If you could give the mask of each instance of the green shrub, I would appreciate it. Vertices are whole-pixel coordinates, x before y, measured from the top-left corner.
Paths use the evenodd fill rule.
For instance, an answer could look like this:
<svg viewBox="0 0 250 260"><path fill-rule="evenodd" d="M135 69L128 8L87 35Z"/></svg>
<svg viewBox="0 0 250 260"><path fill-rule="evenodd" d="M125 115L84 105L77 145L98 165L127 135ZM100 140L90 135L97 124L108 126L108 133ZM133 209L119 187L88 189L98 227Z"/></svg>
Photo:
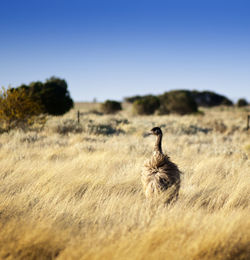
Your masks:
<svg viewBox="0 0 250 260"><path fill-rule="evenodd" d="M237 101L237 106L239 107L243 107L248 105L248 102L246 101L247 100L242 98Z"/></svg>
<svg viewBox="0 0 250 260"><path fill-rule="evenodd" d="M41 93L41 98L46 110L46 112L52 115L62 115L69 111L73 106L73 102L71 98L67 89L67 85L66 81L58 78L52 77L45 82Z"/></svg>
<svg viewBox="0 0 250 260"><path fill-rule="evenodd" d="M148 96L144 96L143 98L135 100L133 104L133 109L134 113L138 114L139 115L147 115L154 114L154 113L160 106L160 102L159 98L155 96L150 95Z"/></svg>
<svg viewBox="0 0 250 260"><path fill-rule="evenodd" d="M76 121L72 119L66 119L60 122L56 125L55 124L54 129L53 127L54 132L58 133L62 135L66 135L70 133L81 133L83 130L82 125L78 124L77 121Z"/></svg>
<svg viewBox="0 0 250 260"><path fill-rule="evenodd" d="M8 131L16 127L24 129L28 127L32 126L37 123L37 124L42 125L44 124L46 120L45 116L42 116L43 107L39 102L35 102L27 93L25 89L7 89L3 88L0 92L0 120L2 131Z"/></svg>
<svg viewBox="0 0 250 260"><path fill-rule="evenodd" d="M102 105L101 103L101 109L103 113L108 114L112 114L116 113L121 110L122 110L121 103L116 101L109 100L105 101Z"/></svg>
<svg viewBox="0 0 250 260"><path fill-rule="evenodd" d="M36 102L42 104L43 112L44 113L52 115L62 115L70 110L73 106L73 101L71 98L68 90L66 81L62 79L54 77L51 77L43 83L39 81L30 83L29 85L22 85L16 89L19 90L25 90L30 97Z"/></svg>
<svg viewBox="0 0 250 260"><path fill-rule="evenodd" d="M167 92L160 96L160 100L161 104L159 110L159 114L165 114L174 113L182 115L187 114L194 113L198 111L196 102L195 101L189 91L181 90L175 90L177 91L173 91Z"/></svg>
<svg viewBox="0 0 250 260"><path fill-rule="evenodd" d="M227 98L228 97L216 93L211 91L202 91L202 92L194 90L195 91L189 91L194 99L198 106L207 107L211 107L223 105L228 106L232 106L233 104L233 102Z"/></svg>
<svg viewBox="0 0 250 260"><path fill-rule="evenodd" d="M114 134L118 135L122 133L124 133L124 131L118 128L116 128L110 124L95 124L91 123L93 124L87 124L89 125L85 126L85 131L90 134L99 135L114 135Z"/></svg>
<svg viewBox="0 0 250 260"><path fill-rule="evenodd" d="M184 90L180 90L180 92L185 92L190 94L198 106L207 107L220 106L218 105L232 106L233 104L233 102L225 96L221 95L211 91L200 91L192 90L194 91ZM137 96L125 97L124 100L129 103L133 103L138 100L142 99L147 96L145 96L135 95ZM168 92L164 93L165 94Z"/></svg>

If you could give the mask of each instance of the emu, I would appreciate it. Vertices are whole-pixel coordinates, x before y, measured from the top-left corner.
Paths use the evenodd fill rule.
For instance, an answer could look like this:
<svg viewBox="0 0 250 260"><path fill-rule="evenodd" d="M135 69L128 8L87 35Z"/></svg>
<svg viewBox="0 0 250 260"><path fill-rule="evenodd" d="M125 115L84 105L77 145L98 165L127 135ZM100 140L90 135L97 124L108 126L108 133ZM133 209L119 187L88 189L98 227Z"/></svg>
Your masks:
<svg viewBox="0 0 250 260"><path fill-rule="evenodd" d="M179 194L180 184L180 177L181 173L178 168L177 165L172 162L169 157L162 152L162 139L163 135L160 127L155 127L149 132L156 136L156 141L152 158L145 165L143 173L142 171L141 179L143 186L143 188L146 198L152 198L159 197L159 195L163 196L165 203L169 203L173 201L177 200Z"/></svg>

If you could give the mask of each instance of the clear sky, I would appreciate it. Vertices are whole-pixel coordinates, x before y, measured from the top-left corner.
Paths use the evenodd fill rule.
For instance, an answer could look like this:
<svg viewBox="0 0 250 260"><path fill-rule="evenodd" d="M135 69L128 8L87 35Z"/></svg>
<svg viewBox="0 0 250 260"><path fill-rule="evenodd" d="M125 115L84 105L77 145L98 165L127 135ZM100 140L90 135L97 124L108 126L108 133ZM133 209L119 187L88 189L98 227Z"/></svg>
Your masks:
<svg viewBox="0 0 250 260"><path fill-rule="evenodd" d="M72 98L76 101L92 101L95 97L99 102L108 99L122 100L123 97L138 94L159 94L172 89L187 89L210 90L223 94L235 101L242 96L250 101L250 0L88 0L0 0L0 86L16 86L38 80L42 81L54 75L66 79Z"/></svg>

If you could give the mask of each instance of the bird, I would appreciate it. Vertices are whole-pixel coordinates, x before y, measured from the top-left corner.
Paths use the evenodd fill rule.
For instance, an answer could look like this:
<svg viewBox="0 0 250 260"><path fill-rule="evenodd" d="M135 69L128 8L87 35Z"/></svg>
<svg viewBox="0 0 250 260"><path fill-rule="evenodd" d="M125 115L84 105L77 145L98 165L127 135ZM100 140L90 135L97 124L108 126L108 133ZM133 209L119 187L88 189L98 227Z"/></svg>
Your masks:
<svg viewBox="0 0 250 260"><path fill-rule="evenodd" d="M160 196L164 199L166 204L177 200L178 198L181 180L180 177L181 173L177 165L170 160L169 156L165 155L162 150L162 139L163 135L162 131L160 127L155 127L150 130L150 134L156 136L156 140L153 152L153 155L149 161L145 164L141 175L141 179L144 191L146 198L156 198Z"/></svg>

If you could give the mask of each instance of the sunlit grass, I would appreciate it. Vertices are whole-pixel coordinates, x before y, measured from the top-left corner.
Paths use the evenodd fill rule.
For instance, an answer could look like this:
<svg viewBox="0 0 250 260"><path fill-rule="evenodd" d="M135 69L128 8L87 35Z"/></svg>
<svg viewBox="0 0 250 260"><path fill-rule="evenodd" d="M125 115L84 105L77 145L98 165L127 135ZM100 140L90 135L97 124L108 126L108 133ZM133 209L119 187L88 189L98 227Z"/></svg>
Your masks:
<svg viewBox="0 0 250 260"><path fill-rule="evenodd" d="M117 115L101 116L89 113L82 116L79 131L69 130L61 131L65 126L65 120L76 120L76 109L87 112L93 108L90 104L81 104L62 118L50 118L42 132L23 132L16 130L0 135L0 259L15 259L194 259L250 259L250 239L249 196L250 192L249 136L245 129L246 113L242 110L226 109L222 112L218 109L205 110L205 116L200 115L179 117L175 115L166 116L132 117L129 108ZM175 204L164 206L156 201L152 202L145 200L140 181L140 173L145 162L152 154L154 138L146 136L147 130L159 124L164 132L163 149L178 166L183 173L179 199ZM94 108L98 109L97 103Z"/></svg>

